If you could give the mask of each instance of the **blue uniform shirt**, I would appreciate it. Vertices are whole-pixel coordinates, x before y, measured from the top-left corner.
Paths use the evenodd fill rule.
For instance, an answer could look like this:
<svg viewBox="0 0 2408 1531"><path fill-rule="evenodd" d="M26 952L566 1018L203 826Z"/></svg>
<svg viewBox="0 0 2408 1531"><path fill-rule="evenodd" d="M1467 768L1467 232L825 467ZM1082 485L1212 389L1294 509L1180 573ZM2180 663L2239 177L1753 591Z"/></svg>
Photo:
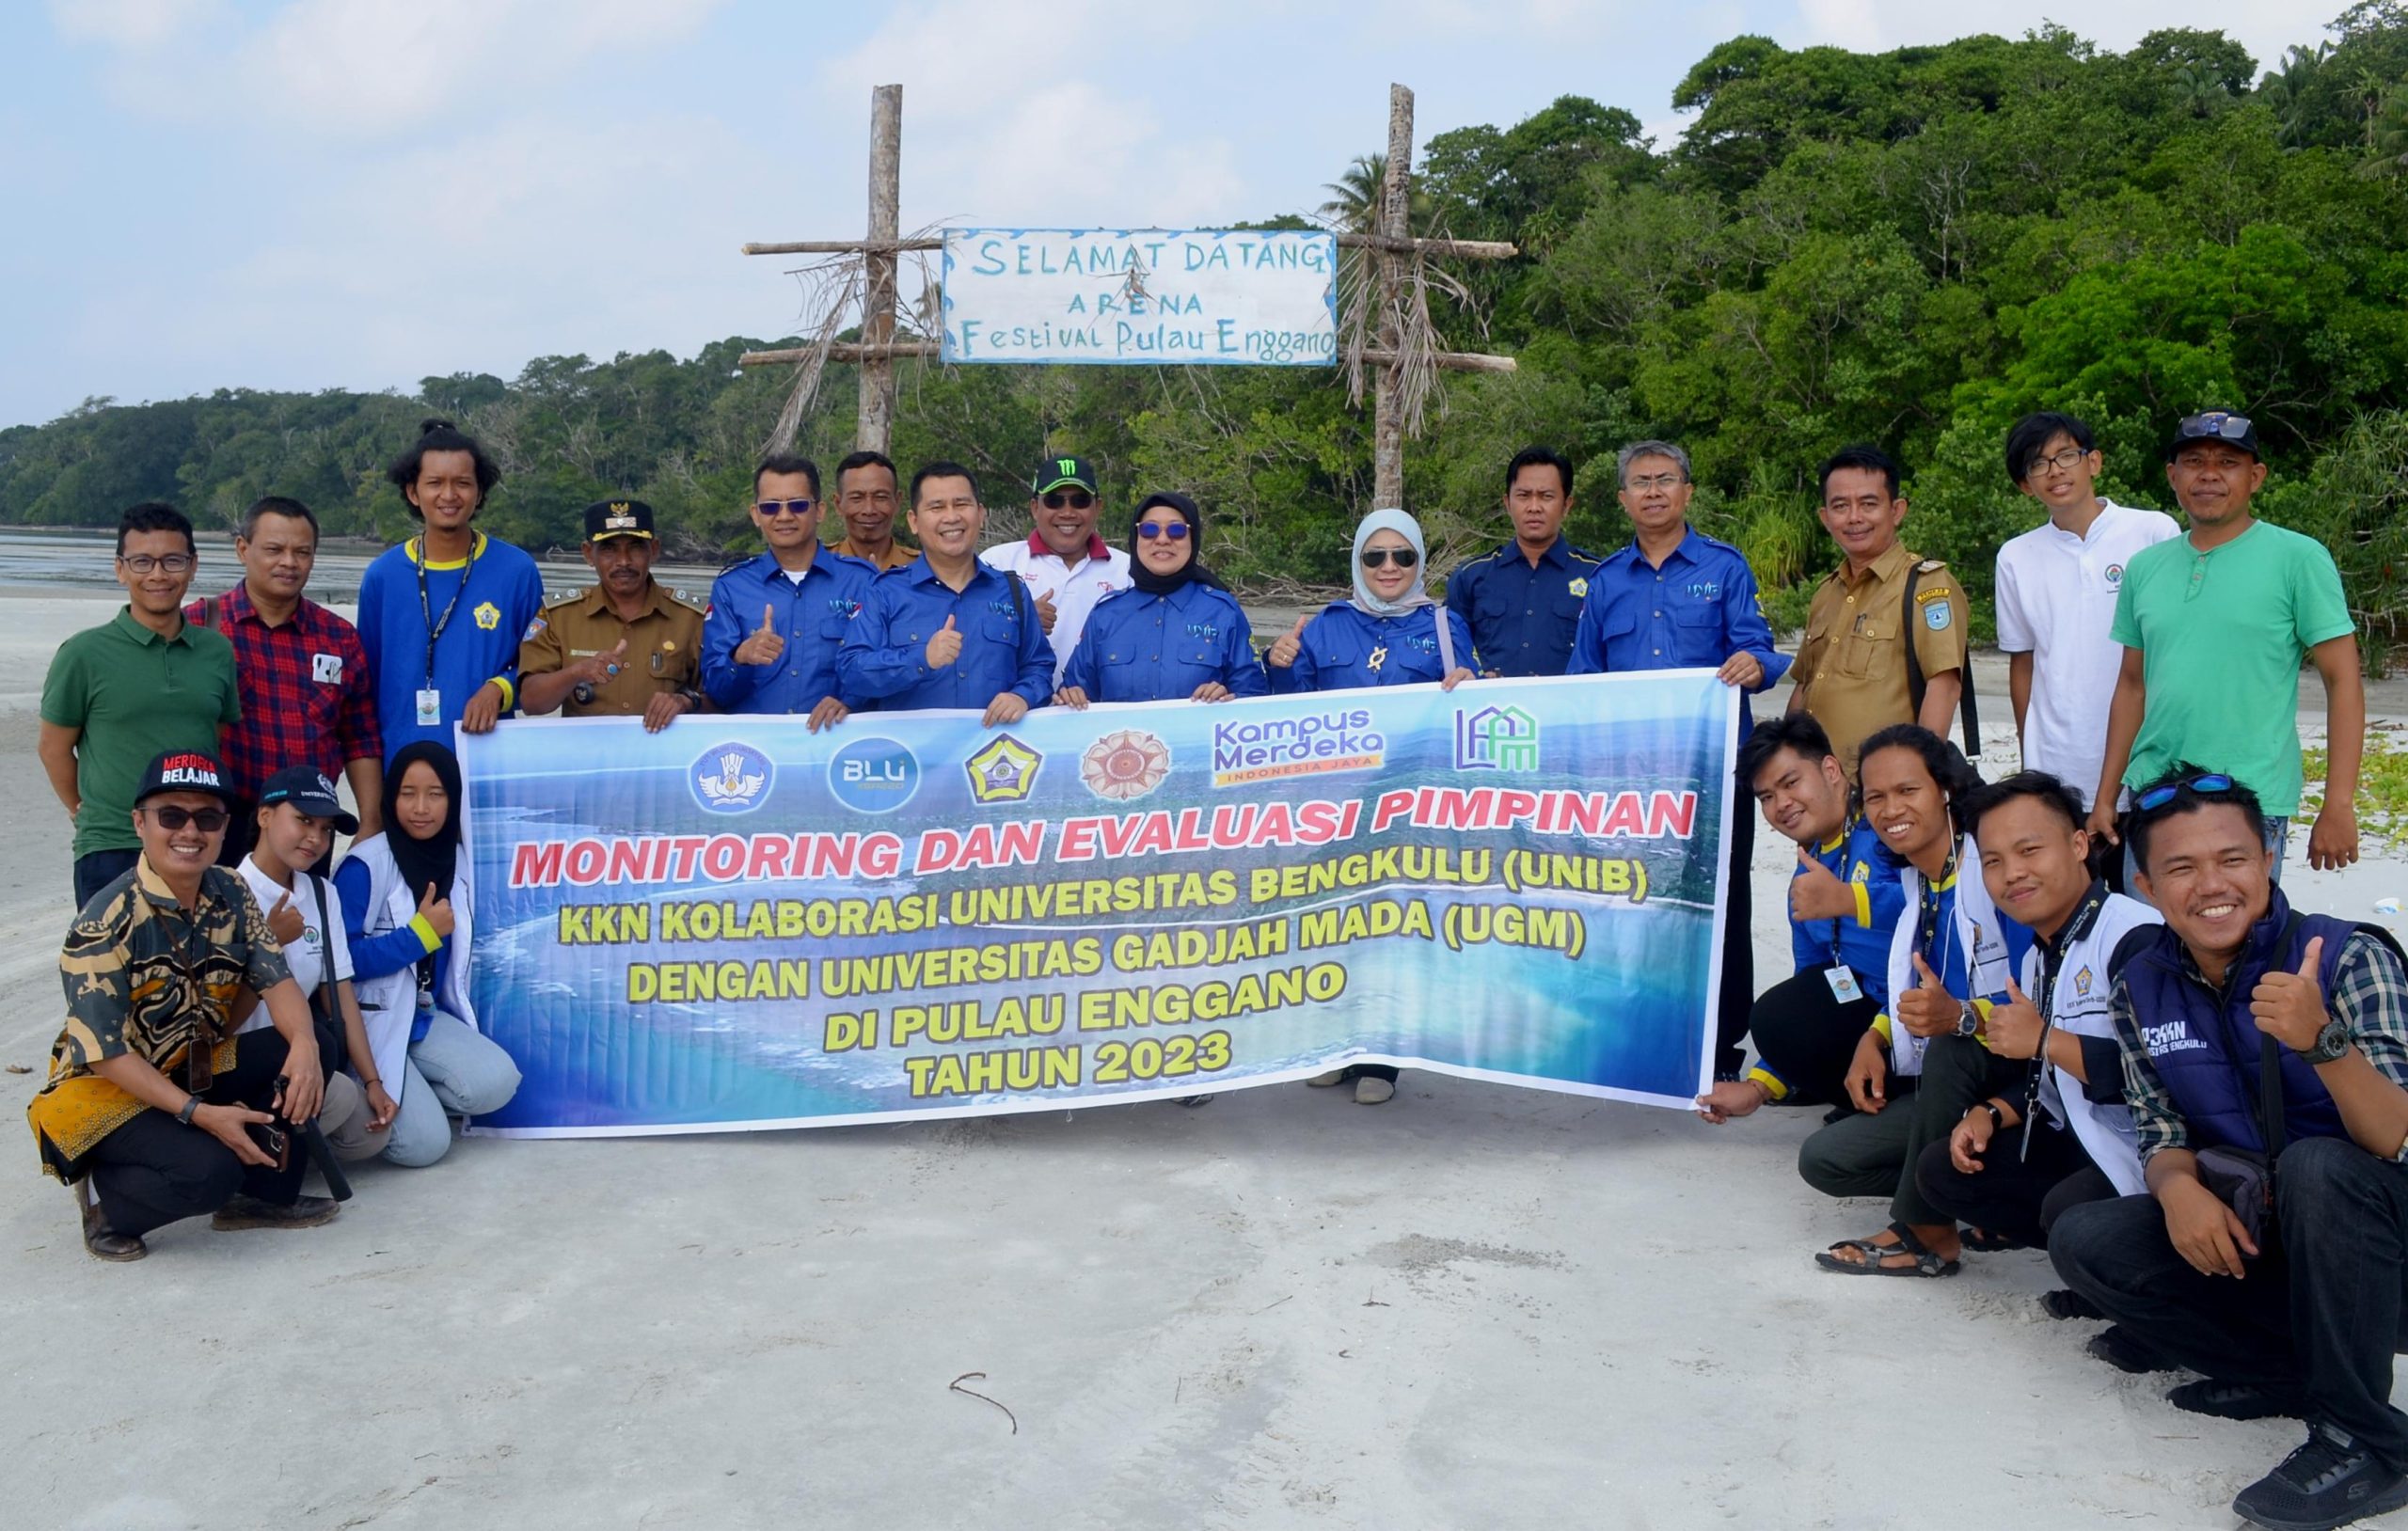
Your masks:
<svg viewBox="0 0 2408 1531"><path fill-rule="evenodd" d="M1093 608L1062 677L1063 686L1080 687L1091 701L1117 702L1187 698L1204 685L1217 681L1236 696L1260 696L1268 690L1262 668L1253 650L1249 625L1237 601L1223 590L1192 580L1166 595L1151 595L1132 588L1109 593Z"/></svg>
<svg viewBox="0 0 2408 1531"><path fill-rule="evenodd" d="M504 698L499 716L510 717L515 708L519 647L543 608L544 587L537 564L525 550L477 532L468 559L421 563L421 542L415 537L378 555L362 576L356 624L375 688L378 719L388 762L406 745L424 739L452 746L454 726L470 700L488 683L499 683ZM430 725L419 722L415 704L421 687L438 692L439 718ZM429 613L442 631L429 654Z"/></svg>
<svg viewBox="0 0 2408 1531"><path fill-rule="evenodd" d="M832 695L851 708L865 701L846 693L839 684L837 653L855 615L863 608L879 573L872 566L821 547L800 585L780 568L773 554L766 553L723 571L714 581L702 638L701 682L711 701L725 712L754 714L808 714ZM785 645L776 661L766 665L737 664L735 651L759 627L766 608Z"/></svg>
<svg viewBox="0 0 2408 1531"><path fill-rule="evenodd" d="M923 556L879 576L838 652L838 678L845 693L877 701L887 711L942 708L985 709L1000 693L1014 692L1034 707L1044 704L1052 695L1054 656L1029 597L1018 578L973 560L970 579L958 595L943 582ZM952 664L934 670L927 663L926 647L950 616L962 638L961 653Z"/></svg>
<svg viewBox="0 0 2408 1531"><path fill-rule="evenodd" d="M1752 692L1766 690L1786 673L1792 659L1776 652L1770 628L1759 607L1753 574L1736 548L1690 529L1658 567L1648 564L1635 540L1601 561L1581 611L1567 673L1578 674L1680 668L1717 668L1738 652L1753 654L1765 671ZM1751 718L1742 706L1740 737L1747 737Z"/></svg>
<svg viewBox="0 0 2408 1531"><path fill-rule="evenodd" d="M1888 965L1893 929L1904 907L1904 890L1895 871L1898 865L1869 823L1854 819L1833 842L1808 847L1811 856L1855 892L1857 908L1854 917L1792 923L1793 953L1798 973L1844 962L1855 974L1861 989L1886 1009Z"/></svg>
<svg viewBox="0 0 2408 1531"><path fill-rule="evenodd" d="M1459 616L1434 603L1397 617L1374 617L1345 602L1336 602L1313 616L1304 631L1296 661L1286 669L1265 666L1271 690L1280 694L1436 682L1447 673L1435 633L1441 617L1450 624L1456 666L1469 668L1474 655L1469 632Z"/></svg>
<svg viewBox="0 0 2408 1531"><path fill-rule="evenodd" d="M1582 607L1599 560L1559 537L1533 567L1517 542L1508 542L1493 553L1462 564L1447 579L1446 606L1465 623L1475 641L1479 671L1512 677L1566 674Z"/></svg>

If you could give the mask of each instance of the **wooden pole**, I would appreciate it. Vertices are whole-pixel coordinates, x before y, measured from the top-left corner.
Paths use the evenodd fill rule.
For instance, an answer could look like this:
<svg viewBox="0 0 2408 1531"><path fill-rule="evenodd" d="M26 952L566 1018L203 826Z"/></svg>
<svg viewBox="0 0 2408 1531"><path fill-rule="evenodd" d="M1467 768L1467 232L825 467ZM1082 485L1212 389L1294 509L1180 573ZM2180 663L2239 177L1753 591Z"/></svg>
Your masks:
<svg viewBox="0 0 2408 1531"><path fill-rule="evenodd" d="M868 229L864 261L863 321L861 332L860 397L855 450L888 452L896 399L894 365L889 353L895 336L900 137L902 86L894 83L874 88L868 196Z"/></svg>
<svg viewBox="0 0 2408 1531"><path fill-rule="evenodd" d="M1408 186L1413 141L1413 94L1402 84L1392 84L1386 161L1378 232L1383 237L1375 258L1378 262L1379 347L1393 355L1404 349L1401 315L1402 260L1397 245L1410 240ZM1398 364L1393 360L1380 368L1375 381L1372 508L1403 508L1402 428Z"/></svg>

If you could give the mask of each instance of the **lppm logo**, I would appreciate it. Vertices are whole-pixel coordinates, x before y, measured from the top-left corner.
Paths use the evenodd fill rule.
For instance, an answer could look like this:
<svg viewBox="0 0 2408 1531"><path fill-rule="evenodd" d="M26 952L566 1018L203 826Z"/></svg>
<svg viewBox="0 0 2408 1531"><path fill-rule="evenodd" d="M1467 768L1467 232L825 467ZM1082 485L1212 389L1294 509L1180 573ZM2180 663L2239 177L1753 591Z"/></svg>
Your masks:
<svg viewBox="0 0 2408 1531"><path fill-rule="evenodd" d="M1454 764L1457 770L1486 770L1530 771L1539 768L1541 726L1535 717L1518 706L1492 705L1474 712L1456 710L1454 731Z"/></svg>

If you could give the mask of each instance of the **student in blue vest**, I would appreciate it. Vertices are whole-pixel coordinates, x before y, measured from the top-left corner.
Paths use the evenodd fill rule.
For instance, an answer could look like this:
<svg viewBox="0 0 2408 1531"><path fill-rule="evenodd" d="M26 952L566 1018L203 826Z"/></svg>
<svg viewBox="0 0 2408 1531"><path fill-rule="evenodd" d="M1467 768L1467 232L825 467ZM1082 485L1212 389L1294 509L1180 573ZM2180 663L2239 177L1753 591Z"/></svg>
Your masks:
<svg viewBox="0 0 2408 1531"><path fill-rule="evenodd" d="M1129 539L1131 587L1103 596L1088 616L1054 699L1060 704L1081 709L1094 702L1119 702L1180 699L1209 702L1265 694L1267 686L1244 611L1220 580L1200 560L1203 520L1192 498L1161 492L1141 504Z"/></svg>
<svg viewBox="0 0 2408 1531"><path fill-rule="evenodd" d="M2408 966L2381 928L2294 910L2275 885L2260 799L2229 775L2180 763L2136 792L2128 831L2143 891L2162 912L2163 927L2123 960L2110 997L2148 1193L2073 1207L2052 1231L2049 1255L2065 1282L2112 1318L2132 1352L2203 1374L2168 1396L2177 1408L2237 1420L2289 1415L2307 1421L2306 1442L2234 1500L2234 1512L2261 1526L2330 1527L2408 1506L2408 1416L2390 1403L2408 1263ZM2272 1203L2239 1187L2271 1173ZM2273 1067L2278 1098L2261 1098L2261 1070Z"/></svg>
<svg viewBox="0 0 2408 1531"><path fill-rule="evenodd" d="M362 577L356 624L375 687L379 726L388 763L407 744L423 741L451 747L454 725L470 734L488 732L515 708L519 647L543 606L543 586L535 562L525 551L475 530L472 522L501 474L479 443L444 420L427 420L420 436L388 471L423 531L375 558Z"/></svg>
<svg viewBox="0 0 2408 1531"><path fill-rule="evenodd" d="M1423 588L1424 539L1417 520L1400 509L1374 510L1357 526L1354 543L1354 596L1302 619L1270 646L1264 660L1272 692L1282 694L1435 682L1449 691L1471 677L1472 641L1461 617L1434 602ZM1378 1104L1392 1098L1397 1070L1388 1065L1362 1065L1325 1072L1307 1081L1317 1088L1353 1081L1356 1103Z"/></svg>

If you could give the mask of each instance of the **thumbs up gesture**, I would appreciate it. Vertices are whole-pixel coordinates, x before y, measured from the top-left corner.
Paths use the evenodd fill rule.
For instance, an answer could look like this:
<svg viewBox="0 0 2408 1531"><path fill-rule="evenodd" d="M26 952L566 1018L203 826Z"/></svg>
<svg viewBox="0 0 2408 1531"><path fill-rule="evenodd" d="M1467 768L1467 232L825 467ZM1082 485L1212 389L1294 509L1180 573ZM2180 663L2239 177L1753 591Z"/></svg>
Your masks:
<svg viewBox="0 0 2408 1531"><path fill-rule="evenodd" d="M1798 868L1789 887L1791 919L1796 922L1855 917L1858 907L1852 890L1801 844L1798 850Z"/></svg>
<svg viewBox="0 0 2408 1531"><path fill-rule="evenodd" d="M448 896L438 896L438 891L433 883L429 882L418 905L417 915L426 920L438 937L448 939L452 932L454 923L452 908Z"/></svg>
<svg viewBox="0 0 2408 1531"><path fill-rule="evenodd" d="M2318 936L2307 942L2296 973L2272 968L2258 983L2252 992L2250 1011L2260 1031L2296 1052L2312 1050L2321 1032L2330 1018L2320 973L2323 939Z"/></svg>
<svg viewBox="0 0 2408 1531"><path fill-rule="evenodd" d="M1273 642L1266 655L1266 661L1271 667L1284 669L1292 667L1300 653L1302 637L1309 621L1309 616L1300 616L1294 626Z"/></svg>
<svg viewBox="0 0 2408 1531"><path fill-rule="evenodd" d="M1042 630L1049 635L1054 630L1058 614L1054 595L1049 592L1038 595L1034 604Z"/></svg>
<svg viewBox="0 0 2408 1531"><path fill-rule="evenodd" d="M614 678L625 667L627 640L624 634L618 643L611 649L592 655L582 662L584 671L583 679L592 686L599 687Z"/></svg>
<svg viewBox="0 0 2408 1531"><path fill-rule="evenodd" d="M266 913L270 930L280 946L290 945L301 939L306 930L306 923L300 911L292 907L291 892L287 890L281 893L276 903Z"/></svg>
<svg viewBox="0 0 2408 1531"><path fill-rule="evenodd" d="M773 608L765 604L762 623L735 649L734 661L745 665L767 665L775 663L784 651L784 639L775 629Z"/></svg>
<svg viewBox="0 0 2408 1531"><path fill-rule="evenodd" d="M1915 986L1893 999L1893 1018L1915 1036L1928 1038L1956 1033L1962 1009L1957 998L1950 993L1919 952L1912 958L1919 978Z"/></svg>
<svg viewBox="0 0 2408 1531"><path fill-rule="evenodd" d="M941 669L952 665L960 655L963 639L958 629L955 617L948 615L942 629L932 636L926 648L926 659L930 669Z"/></svg>
<svg viewBox="0 0 2408 1531"><path fill-rule="evenodd" d="M2007 1004L1994 1006L1988 1014L1984 1032L1993 1056L2013 1059L2028 1059L2037 1055L2046 1031L2037 1007L2026 997L2011 975L2006 985Z"/></svg>

